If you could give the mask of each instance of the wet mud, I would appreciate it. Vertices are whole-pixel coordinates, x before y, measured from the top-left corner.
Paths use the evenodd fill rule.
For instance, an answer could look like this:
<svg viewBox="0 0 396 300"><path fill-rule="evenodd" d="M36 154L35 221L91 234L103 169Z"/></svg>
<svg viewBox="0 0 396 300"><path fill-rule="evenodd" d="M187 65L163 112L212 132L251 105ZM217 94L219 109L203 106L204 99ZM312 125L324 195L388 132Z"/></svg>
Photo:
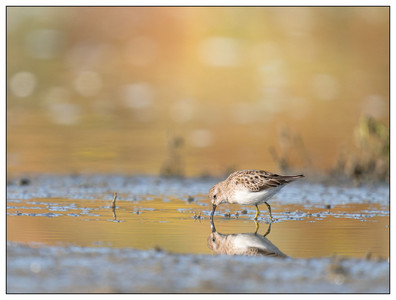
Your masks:
<svg viewBox="0 0 396 300"><path fill-rule="evenodd" d="M216 211L214 222L210 222L211 206L206 192L219 179L209 178L165 178L152 176L82 176L41 176L11 179L7 183L7 293L71 293L75 292L156 293L296 293L389 293L389 188L386 184L356 187L304 182L290 185L270 200L274 220L271 224L265 206L261 207L258 223L254 223L255 207L232 205L220 205ZM113 207L114 192L117 196Z"/></svg>

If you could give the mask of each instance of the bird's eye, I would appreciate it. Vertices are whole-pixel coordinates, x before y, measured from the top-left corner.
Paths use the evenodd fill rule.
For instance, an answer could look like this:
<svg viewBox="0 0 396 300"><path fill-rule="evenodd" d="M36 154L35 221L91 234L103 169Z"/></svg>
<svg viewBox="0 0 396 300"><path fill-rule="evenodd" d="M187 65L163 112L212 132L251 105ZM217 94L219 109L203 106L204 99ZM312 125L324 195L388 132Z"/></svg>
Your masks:
<svg viewBox="0 0 396 300"><path fill-rule="evenodd" d="M213 198L216 199L217 197L217 195L213 195Z"/></svg>
<svg viewBox="0 0 396 300"><path fill-rule="evenodd" d="M212 238L212 242L215 242L217 240L214 238Z"/></svg>

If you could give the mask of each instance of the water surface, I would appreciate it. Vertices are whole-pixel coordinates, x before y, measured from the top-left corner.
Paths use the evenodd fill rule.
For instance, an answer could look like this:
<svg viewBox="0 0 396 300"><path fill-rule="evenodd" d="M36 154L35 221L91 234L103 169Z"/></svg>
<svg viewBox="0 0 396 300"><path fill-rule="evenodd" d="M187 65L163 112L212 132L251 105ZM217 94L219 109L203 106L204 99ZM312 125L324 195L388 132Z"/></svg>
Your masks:
<svg viewBox="0 0 396 300"><path fill-rule="evenodd" d="M115 210L111 209L111 200L95 199L42 198L7 200L7 240L21 243L65 246L69 245L122 248L127 247L146 250L156 248L178 253L194 253L207 254L214 253L207 247L207 240L211 232L209 217L211 207L208 199L202 194L181 198L145 196L136 201L131 199L117 200ZM341 204L333 206L292 204L280 205L279 201L273 201L272 206L274 220L266 237L284 253L289 256L299 258L310 258L337 255L359 258L369 256L389 258L389 207L380 204L358 203ZM214 223L218 232L224 234L255 233L257 227L253 219L255 212L254 207L233 205L221 205L216 212ZM262 235L266 234L269 228L269 218L265 206L261 206L257 234Z"/></svg>

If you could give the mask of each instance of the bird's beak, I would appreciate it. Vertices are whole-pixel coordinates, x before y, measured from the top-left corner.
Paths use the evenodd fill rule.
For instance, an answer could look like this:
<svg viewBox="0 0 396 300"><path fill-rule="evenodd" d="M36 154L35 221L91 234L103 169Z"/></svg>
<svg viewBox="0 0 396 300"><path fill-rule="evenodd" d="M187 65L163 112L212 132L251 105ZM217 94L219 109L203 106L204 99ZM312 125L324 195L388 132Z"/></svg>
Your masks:
<svg viewBox="0 0 396 300"><path fill-rule="evenodd" d="M217 205L213 204L212 209L211 216L210 214L210 219L213 220L214 215Z"/></svg>
<svg viewBox="0 0 396 300"><path fill-rule="evenodd" d="M210 220L211 228L212 233L216 232L216 229L214 224L213 219Z"/></svg>

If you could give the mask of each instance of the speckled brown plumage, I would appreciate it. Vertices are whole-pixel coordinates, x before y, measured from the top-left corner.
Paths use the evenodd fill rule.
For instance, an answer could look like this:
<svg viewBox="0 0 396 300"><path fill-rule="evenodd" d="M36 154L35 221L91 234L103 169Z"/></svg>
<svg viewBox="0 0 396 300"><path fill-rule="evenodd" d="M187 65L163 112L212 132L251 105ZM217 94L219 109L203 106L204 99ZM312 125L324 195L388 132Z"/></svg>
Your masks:
<svg viewBox="0 0 396 300"><path fill-rule="evenodd" d="M299 178L304 177L304 175L280 175L266 171L260 170L241 170L230 174L228 178L212 187L209 191L209 196L212 202L213 206L211 217L213 217L217 205L224 203L229 203L245 205L256 205L256 214L255 218L256 220L259 213L258 205L264 203L266 204L269 210L271 219L272 218L270 205L266 202L285 185Z"/></svg>
<svg viewBox="0 0 396 300"><path fill-rule="evenodd" d="M240 171L233 172L226 180L228 188L233 185L241 185L247 188L252 192L256 192L286 184L298 178L303 177L303 175L284 176L261 170L244 170Z"/></svg>
<svg viewBox="0 0 396 300"><path fill-rule="evenodd" d="M208 248L215 252L217 254L238 255L257 256L265 256L282 257L286 257L286 255L280 251L277 247L266 238L257 234L252 233L230 234L223 234L216 232L214 232L208 237L207 242Z"/></svg>

